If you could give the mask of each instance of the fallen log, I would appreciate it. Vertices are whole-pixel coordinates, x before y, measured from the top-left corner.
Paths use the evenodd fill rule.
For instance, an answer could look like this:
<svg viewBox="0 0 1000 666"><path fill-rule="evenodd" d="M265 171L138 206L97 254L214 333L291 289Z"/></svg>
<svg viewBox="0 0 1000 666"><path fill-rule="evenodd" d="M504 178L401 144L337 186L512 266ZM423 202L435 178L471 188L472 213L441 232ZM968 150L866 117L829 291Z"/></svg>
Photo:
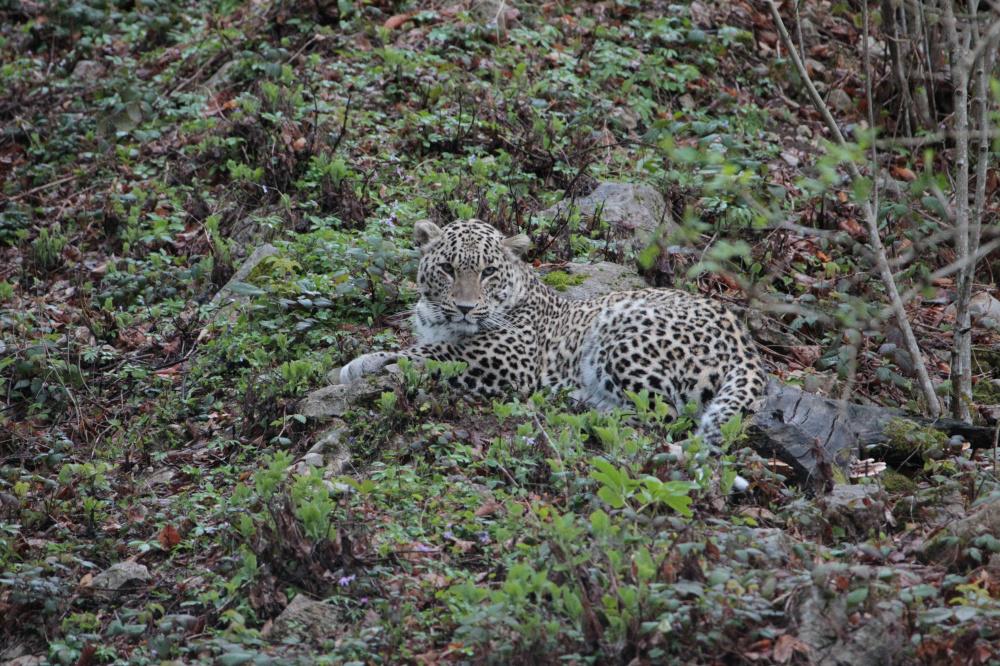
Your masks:
<svg viewBox="0 0 1000 666"><path fill-rule="evenodd" d="M994 442L994 429L949 419L932 419L908 414L902 410L852 403L811 394L772 379L769 383L765 400L749 428L750 444L763 455L772 456L791 466L795 475L800 481L811 482L821 481L829 475L821 469L826 465L834 465L846 470L856 459L870 457L893 439L895 426L902 420L952 436L959 435L974 448L991 448Z"/></svg>

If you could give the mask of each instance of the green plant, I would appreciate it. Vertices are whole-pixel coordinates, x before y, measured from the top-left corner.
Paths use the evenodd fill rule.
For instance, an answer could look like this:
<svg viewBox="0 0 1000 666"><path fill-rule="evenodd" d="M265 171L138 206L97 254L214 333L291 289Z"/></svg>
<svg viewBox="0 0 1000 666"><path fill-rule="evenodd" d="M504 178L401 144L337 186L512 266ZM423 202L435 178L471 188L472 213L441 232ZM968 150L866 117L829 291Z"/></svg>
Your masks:
<svg viewBox="0 0 1000 666"><path fill-rule="evenodd" d="M51 229L44 227L40 229L36 237L31 243L32 258L39 269L47 271L56 268L62 261L62 252L69 240L63 233L60 225L56 224Z"/></svg>

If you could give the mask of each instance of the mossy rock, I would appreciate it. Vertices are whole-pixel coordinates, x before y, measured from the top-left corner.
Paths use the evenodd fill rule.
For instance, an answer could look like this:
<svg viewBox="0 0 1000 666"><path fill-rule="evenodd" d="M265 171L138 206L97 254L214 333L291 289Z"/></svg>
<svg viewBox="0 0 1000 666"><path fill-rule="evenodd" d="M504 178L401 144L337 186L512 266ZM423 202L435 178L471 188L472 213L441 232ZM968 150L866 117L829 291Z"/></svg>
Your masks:
<svg viewBox="0 0 1000 666"><path fill-rule="evenodd" d="M555 270L543 276L542 281L549 286L558 291L563 292L572 286L577 286L581 284L586 280L586 276L581 274L576 274L572 275L564 271L559 270Z"/></svg>
<svg viewBox="0 0 1000 666"><path fill-rule="evenodd" d="M975 403L985 405L993 405L1000 404L1000 384L989 380L982 380L973 386L972 396Z"/></svg>
<svg viewBox="0 0 1000 666"><path fill-rule="evenodd" d="M894 494L898 493L911 494L915 492L918 487L917 483L907 476L891 469L885 471L882 475L882 479L883 485L887 492Z"/></svg>
<svg viewBox="0 0 1000 666"><path fill-rule="evenodd" d="M916 453L922 458L933 457L943 451L948 441L947 434L929 427L925 427L907 419L895 418L889 422L884 431L887 439L885 445L890 450L906 455Z"/></svg>

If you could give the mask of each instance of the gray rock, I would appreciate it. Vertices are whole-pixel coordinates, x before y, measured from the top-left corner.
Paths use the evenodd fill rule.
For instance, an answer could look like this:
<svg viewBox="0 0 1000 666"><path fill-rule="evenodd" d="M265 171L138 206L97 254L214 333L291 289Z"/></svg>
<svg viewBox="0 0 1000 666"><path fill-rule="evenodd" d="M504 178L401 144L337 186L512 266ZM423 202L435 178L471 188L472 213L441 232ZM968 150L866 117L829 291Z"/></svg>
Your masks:
<svg viewBox="0 0 1000 666"><path fill-rule="evenodd" d="M92 82L104 76L106 70L103 64L92 60L80 60L75 65L71 76L79 82Z"/></svg>
<svg viewBox="0 0 1000 666"><path fill-rule="evenodd" d="M245 281L252 271L267 257L278 253L277 248L270 244L264 244L256 249L243 263L232 277L215 295L210 302L211 306L219 307L213 319L214 323L233 322L238 315L238 305L247 303L252 296L244 290L247 286ZM207 326L199 333L198 342L210 337L211 326Z"/></svg>
<svg viewBox="0 0 1000 666"><path fill-rule="evenodd" d="M165 466L157 469L151 472L145 477L143 481L146 486L152 488L157 486L170 484L176 475L176 470L170 467Z"/></svg>
<svg viewBox="0 0 1000 666"><path fill-rule="evenodd" d="M8 661L6 652L0 652L0 659L4 659L1 666L40 666L49 663L44 655L22 655L11 657ZM20 645L16 649L21 650Z"/></svg>
<svg viewBox="0 0 1000 666"><path fill-rule="evenodd" d="M170 614L164 616L158 623L159 628L163 631L171 631L179 629L189 629L193 627L197 624L199 617L189 614Z"/></svg>
<svg viewBox="0 0 1000 666"><path fill-rule="evenodd" d="M317 453L309 452L304 454L301 462L310 467L322 467L324 464L324 459L321 453Z"/></svg>
<svg viewBox="0 0 1000 666"><path fill-rule="evenodd" d="M299 594L292 601L273 622L272 626L266 635L270 639L280 639L292 635L298 635L318 641L339 636L343 630L337 611L334 607L322 602L310 599L303 594Z"/></svg>
<svg viewBox="0 0 1000 666"><path fill-rule="evenodd" d="M972 296L969 302L969 311L972 322L986 328L996 328L1000 322L1000 301L992 297L988 292L981 292ZM957 309L954 303L945 308L945 315L954 318L957 313Z"/></svg>
<svg viewBox="0 0 1000 666"><path fill-rule="evenodd" d="M474 0L472 7L473 15L487 27L496 30L502 34L519 18L520 12L509 0Z"/></svg>
<svg viewBox="0 0 1000 666"><path fill-rule="evenodd" d="M729 557L744 561L755 567L764 568L780 567L787 563L793 542L782 529L773 528L732 527L733 528L716 534L718 547Z"/></svg>
<svg viewBox="0 0 1000 666"><path fill-rule="evenodd" d="M237 62L236 60L230 60L222 64L203 85L211 91L215 91L229 84L230 82L232 71Z"/></svg>
<svg viewBox="0 0 1000 666"><path fill-rule="evenodd" d="M313 391L299 402L297 412L307 417L321 420L343 416L354 408L357 404L377 398L382 392L393 389L399 379L398 367L393 364L386 367L382 373L370 375L349 384L335 384ZM339 368L336 368L326 375L329 381L339 381Z"/></svg>
<svg viewBox="0 0 1000 666"><path fill-rule="evenodd" d="M827 100L828 103L835 111L846 112L854 108L854 102L848 94L843 89L835 88L830 91Z"/></svg>
<svg viewBox="0 0 1000 666"><path fill-rule="evenodd" d="M923 546L920 553L921 559L926 562L935 562L947 565L953 564L974 539L981 535L993 535L1000 534L1000 500L995 499L978 506L966 517L946 524L941 532Z"/></svg>
<svg viewBox="0 0 1000 666"><path fill-rule="evenodd" d="M271 244L265 243L253 251L223 288L219 290L212 299L210 304L214 306L221 305L228 305L238 301L245 301L249 298L238 293L237 285L244 282L253 270L267 257L277 254L278 250Z"/></svg>
<svg viewBox="0 0 1000 666"><path fill-rule="evenodd" d="M873 485L858 485L836 484L831 493L820 498L818 502L828 523L833 526L842 528L845 534L859 538L884 530L886 525L894 525L895 521L888 506L886 494L880 487Z"/></svg>
<svg viewBox="0 0 1000 666"><path fill-rule="evenodd" d="M605 295L613 292L640 289L648 287L646 283L633 269L611 262L599 262L590 264L575 263L567 264L562 270L572 276L584 276L585 278L580 284L570 285L560 292L564 296L577 300L583 300Z"/></svg>
<svg viewBox="0 0 1000 666"><path fill-rule="evenodd" d="M325 479L342 475L350 461L350 450L345 440L348 430L347 425L338 420L334 425L321 433L310 452L322 454L326 468L324 474Z"/></svg>
<svg viewBox="0 0 1000 666"><path fill-rule="evenodd" d="M638 114L630 108L626 107L616 107L611 110L609 116L610 120L620 129L629 132L635 130L638 126L640 119Z"/></svg>
<svg viewBox="0 0 1000 666"><path fill-rule="evenodd" d="M661 225L668 234L677 228L672 219L663 197L653 188L647 185L626 183L602 182L591 194L573 201L563 201L540 213L550 219L571 214L571 203L583 218L599 218L610 226L609 238L616 244L624 242L635 251L641 251L654 237Z"/></svg>
<svg viewBox="0 0 1000 666"><path fill-rule="evenodd" d="M139 584L151 581L152 577L146 566L130 561L124 561L115 564L93 577L90 587L105 591L119 591L127 585Z"/></svg>
<svg viewBox="0 0 1000 666"><path fill-rule="evenodd" d="M827 70L825 66L817 60L810 58L806 58L805 64L815 77L822 79L826 79Z"/></svg>
<svg viewBox="0 0 1000 666"><path fill-rule="evenodd" d="M798 631L797 638L811 648L809 663L818 666L878 666L901 663L900 656L905 649L908 633L903 630L905 623L898 621L906 609L899 600L890 600L873 607L870 614L866 613L863 621L857 624L850 622L849 615L857 609L848 607L846 594L831 595L816 587L809 587L799 593L792 605Z"/></svg>
<svg viewBox="0 0 1000 666"><path fill-rule="evenodd" d="M817 42L820 38L818 30L813 22L808 17L802 17L800 23L803 41L809 44Z"/></svg>

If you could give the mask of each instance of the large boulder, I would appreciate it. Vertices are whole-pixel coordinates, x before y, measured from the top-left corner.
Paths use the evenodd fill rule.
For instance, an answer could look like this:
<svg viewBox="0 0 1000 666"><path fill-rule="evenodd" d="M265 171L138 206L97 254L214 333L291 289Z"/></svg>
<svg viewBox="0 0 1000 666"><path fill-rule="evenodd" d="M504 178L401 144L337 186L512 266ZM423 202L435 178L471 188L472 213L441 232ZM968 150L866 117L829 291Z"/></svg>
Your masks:
<svg viewBox="0 0 1000 666"><path fill-rule="evenodd" d="M609 225L609 240L618 247L626 247L638 252L647 246L662 226L668 234L676 229L668 207L659 192L650 186L641 184L602 182L589 195L573 200L564 200L544 211L540 215L554 219L570 215L574 208L583 218L598 219Z"/></svg>
<svg viewBox="0 0 1000 666"><path fill-rule="evenodd" d="M559 269L567 278L556 281L549 279L554 273L542 278L566 297L577 300L584 300L601 296L614 292L641 289L649 286L634 269L611 262L598 262L589 264L577 263L570 263Z"/></svg>

